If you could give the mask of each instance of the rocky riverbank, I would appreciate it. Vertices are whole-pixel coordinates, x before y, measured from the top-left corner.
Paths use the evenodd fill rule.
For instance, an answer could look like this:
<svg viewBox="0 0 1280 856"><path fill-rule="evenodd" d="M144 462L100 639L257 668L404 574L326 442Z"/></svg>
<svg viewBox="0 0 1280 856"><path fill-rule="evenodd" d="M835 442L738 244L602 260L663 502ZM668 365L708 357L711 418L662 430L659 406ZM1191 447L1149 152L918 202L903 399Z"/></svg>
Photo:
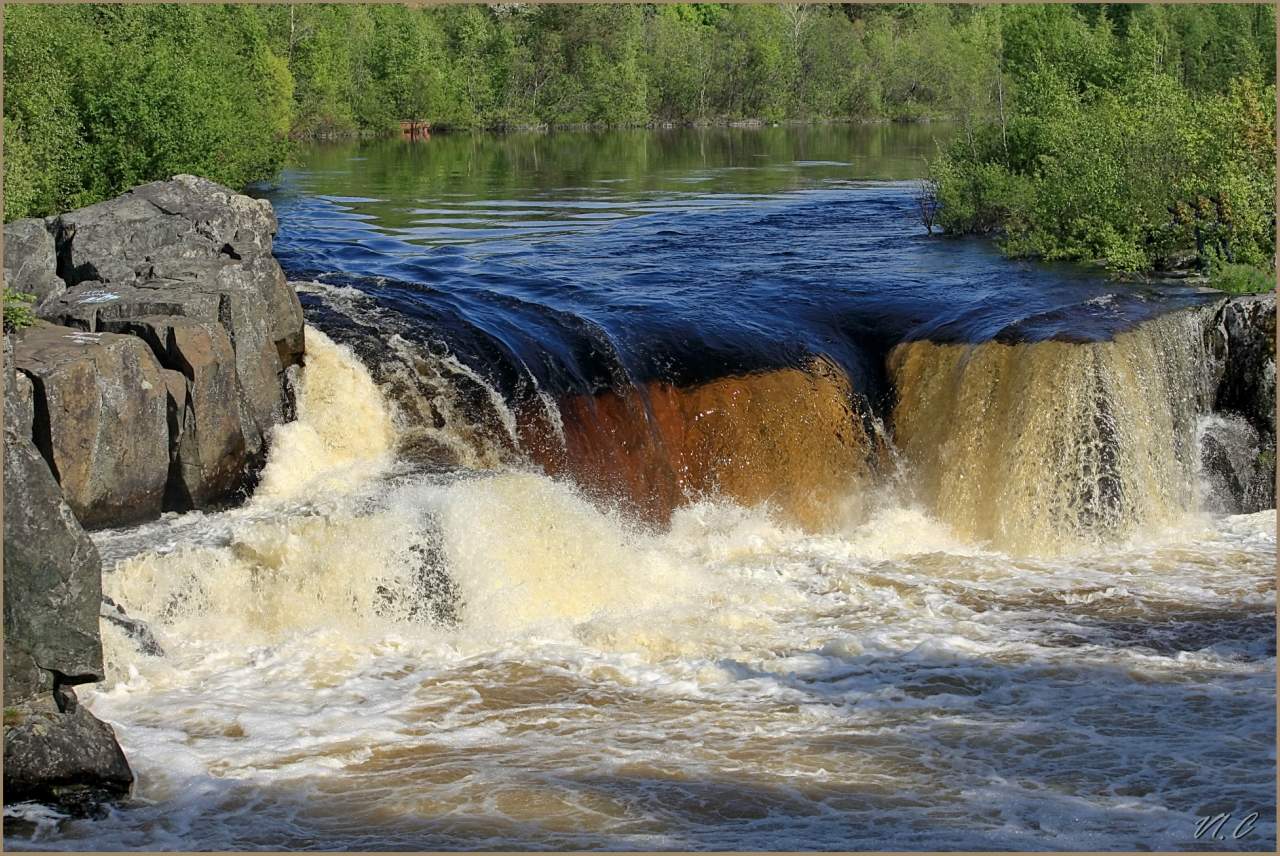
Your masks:
<svg viewBox="0 0 1280 856"><path fill-rule="evenodd" d="M140 187L116 199L43 220L25 220L5 225L4 270L6 287L36 295L37 324L5 336L4 605L5 635L5 793L7 802L36 798L83 810L103 797L127 793L133 777L109 727L78 706L73 686L103 679L99 613L117 622L128 619L102 604L100 558L84 528L120 526L160 515L233 503L250 490L264 461L272 427L292 418L290 375L304 351L302 307L270 250L277 225L271 206L194 176L180 176Z"/></svg>
<svg viewBox="0 0 1280 856"><path fill-rule="evenodd" d="M1214 485L1223 512L1248 513L1276 507L1276 406L1275 387L1277 306L1275 293L1226 298L1218 302L1209 314L1206 334L1217 381L1212 403L1212 416L1203 421L1200 439L1201 466Z"/></svg>

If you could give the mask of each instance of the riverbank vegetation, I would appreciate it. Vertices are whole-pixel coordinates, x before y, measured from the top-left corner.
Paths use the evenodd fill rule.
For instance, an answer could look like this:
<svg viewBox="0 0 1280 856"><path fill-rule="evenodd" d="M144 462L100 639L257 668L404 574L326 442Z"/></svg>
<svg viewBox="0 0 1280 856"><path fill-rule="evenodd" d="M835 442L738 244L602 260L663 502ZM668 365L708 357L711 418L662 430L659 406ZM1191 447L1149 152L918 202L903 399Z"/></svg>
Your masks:
<svg viewBox="0 0 1280 856"><path fill-rule="evenodd" d="M390 5L6 6L5 10L5 218L48 213L104 199L142 181L187 171L235 186L274 175L286 158L288 138L393 133L407 120L430 122L433 129L496 129L583 124L622 126L695 122L910 118L972 112L974 63L991 63L986 18L966 8L897 6L629 5L465 5L415 10Z"/></svg>
<svg viewBox="0 0 1280 856"><path fill-rule="evenodd" d="M1145 270L1193 258L1198 266L1266 266L1273 252L1274 20L1265 6L1040 6L639 4L631 5L459 5L415 10L389 5L9 6L5 8L5 219L51 213L109 197L137 183L181 172L198 173L235 187L274 176L286 160L291 140L321 136L397 133L403 121L429 122L433 130L574 126L635 126L713 122L955 119L963 134L935 163L938 225L951 233L997 233L1010 253L1067 259L1098 259L1119 270Z"/></svg>
<svg viewBox="0 0 1280 856"><path fill-rule="evenodd" d="M1084 10L1030 6L1024 19L1007 20L1002 32L1003 96L997 110L967 128L933 164L940 225L949 232L996 234L1011 255L1101 263L1120 273L1189 269L1211 274L1211 282L1233 292L1274 288L1275 178L1275 74L1273 53L1256 38L1272 31L1271 17L1255 7L1096 7Z"/></svg>
<svg viewBox="0 0 1280 856"><path fill-rule="evenodd" d="M7 333L30 326L34 323L35 319L33 304L35 300L35 295L25 293L7 287L3 289L3 331Z"/></svg>

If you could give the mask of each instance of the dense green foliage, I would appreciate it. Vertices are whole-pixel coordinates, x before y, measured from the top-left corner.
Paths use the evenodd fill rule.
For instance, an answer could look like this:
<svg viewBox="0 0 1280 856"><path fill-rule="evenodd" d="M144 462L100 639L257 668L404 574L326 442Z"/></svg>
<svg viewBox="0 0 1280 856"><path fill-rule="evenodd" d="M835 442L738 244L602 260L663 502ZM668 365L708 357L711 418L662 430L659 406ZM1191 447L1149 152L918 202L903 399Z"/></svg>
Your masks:
<svg viewBox="0 0 1280 856"><path fill-rule="evenodd" d="M416 11L381 7L287 7L266 11L275 40L295 75L299 134L349 129L381 130L403 119L428 119L437 127L460 128L579 124L636 125L671 122L889 117L954 113L958 96L951 82L962 76L988 34L979 17L964 7L703 4L545 5L454 6Z"/></svg>
<svg viewBox="0 0 1280 856"><path fill-rule="evenodd" d="M638 4L634 5L452 5L418 10L389 5L153 6L5 6L5 218L51 213L110 196L136 183L179 172L195 172L237 187L275 174L287 156L289 137L393 132L403 120L428 121L437 129L798 120L954 118L961 122L960 138L935 164L939 225L950 232L999 232L1008 252L1062 259L1100 259L1117 270L1145 270L1192 256L1206 270L1269 265L1274 249L1274 19L1268 6L1039 6Z"/></svg>
<svg viewBox="0 0 1280 856"><path fill-rule="evenodd" d="M436 128L500 128L578 124L635 125L747 119L796 120L977 115L991 106L985 82L996 63L990 15L970 7L797 5L462 5L414 10L390 5L154 6L5 6L5 218L49 213L105 197L138 182L181 171L196 172L236 186L274 174L286 156L286 137L393 131L401 120L426 120Z"/></svg>
<svg viewBox="0 0 1280 856"><path fill-rule="evenodd" d="M33 306L35 299L34 295L16 291L6 287L3 291L3 331L9 332L31 326L36 321Z"/></svg>
<svg viewBox="0 0 1280 856"><path fill-rule="evenodd" d="M1271 283L1274 251L1275 115L1274 20L1258 6L1077 8L1029 7L1002 9L1004 106L961 137L933 164L942 226L953 233L999 233L1009 254L1100 262L1118 272L1196 266L1233 291Z"/></svg>
<svg viewBox="0 0 1280 856"><path fill-rule="evenodd" d="M281 163L291 119L292 81L289 70L269 46L261 9L241 6L77 7L5 6L5 72L5 220L31 213L48 213L107 197L137 183L179 172L197 173L234 185L271 174Z"/></svg>
<svg viewBox="0 0 1280 856"><path fill-rule="evenodd" d="M1274 271L1258 265L1238 264L1227 263L1215 266L1209 283L1215 288L1233 294L1261 293L1276 290L1276 281Z"/></svg>

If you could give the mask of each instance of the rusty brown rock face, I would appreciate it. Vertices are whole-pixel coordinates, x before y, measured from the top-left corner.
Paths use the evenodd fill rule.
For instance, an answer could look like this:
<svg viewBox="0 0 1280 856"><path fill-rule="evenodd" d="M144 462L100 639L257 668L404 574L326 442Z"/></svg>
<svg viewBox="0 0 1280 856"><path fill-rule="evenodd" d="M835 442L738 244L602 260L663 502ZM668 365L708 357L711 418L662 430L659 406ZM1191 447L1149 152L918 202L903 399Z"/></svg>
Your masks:
<svg viewBox="0 0 1280 856"><path fill-rule="evenodd" d="M768 503L790 521L814 529L831 524L868 485L883 448L868 435L847 377L831 364L816 360L804 368L789 368L725 378L683 389L657 380L620 393L612 391L592 396L573 396L560 401L565 433L563 448L541 436L538 425L522 424L523 443L537 463L553 475L568 475L594 495L617 499L654 522L665 522L677 506L707 496L719 496L747 506Z"/></svg>

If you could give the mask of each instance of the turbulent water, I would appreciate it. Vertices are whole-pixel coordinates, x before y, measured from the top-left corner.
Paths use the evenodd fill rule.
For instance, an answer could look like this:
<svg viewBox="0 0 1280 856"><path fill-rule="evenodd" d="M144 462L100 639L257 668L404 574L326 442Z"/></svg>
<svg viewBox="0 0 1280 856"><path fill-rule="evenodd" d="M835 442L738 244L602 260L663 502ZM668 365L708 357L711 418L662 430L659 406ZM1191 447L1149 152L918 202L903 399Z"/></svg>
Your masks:
<svg viewBox="0 0 1280 856"><path fill-rule="evenodd" d="M881 176L856 166L860 130L850 138L706 136L700 166L653 155L638 171L549 158L513 189L475 186L419 149L318 152L280 205L282 257L303 288L310 324L296 422L277 429L260 487L243 507L98 534L108 595L150 624L166 656L144 656L116 625L103 626L109 680L80 694L116 731L139 779L132 800L91 821L22 806L8 846L174 849L210 848L1273 849L1275 842L1275 512L1224 516L1214 480L1197 466L1199 434L1229 417L1208 414L1209 367L1191 294L1128 290L1081 272L1008 264L980 245L928 242L910 220L911 186L848 181ZM457 211L467 194L515 217L418 231L407 222ZM467 167L492 179L502 158L477 143ZM551 198L619 222L543 215ZM393 179L427 174L443 186L392 191ZM630 137L686 155L693 142ZM1198 817L1232 815L1198 840ZM1256 455L1243 428L1230 454ZM725 186L687 193L681 182Z"/></svg>
<svg viewBox="0 0 1280 856"><path fill-rule="evenodd" d="M894 441L911 465L912 481L923 501L937 516L968 537L1026 554L1068 549L1083 536L1100 543L1134 528L1174 524L1189 510L1199 508L1197 418L1211 409L1210 359L1197 312L1179 312L1151 321L1104 342L1081 344L1054 342L969 346L921 341L899 345L889 359L897 397L893 412Z"/></svg>

